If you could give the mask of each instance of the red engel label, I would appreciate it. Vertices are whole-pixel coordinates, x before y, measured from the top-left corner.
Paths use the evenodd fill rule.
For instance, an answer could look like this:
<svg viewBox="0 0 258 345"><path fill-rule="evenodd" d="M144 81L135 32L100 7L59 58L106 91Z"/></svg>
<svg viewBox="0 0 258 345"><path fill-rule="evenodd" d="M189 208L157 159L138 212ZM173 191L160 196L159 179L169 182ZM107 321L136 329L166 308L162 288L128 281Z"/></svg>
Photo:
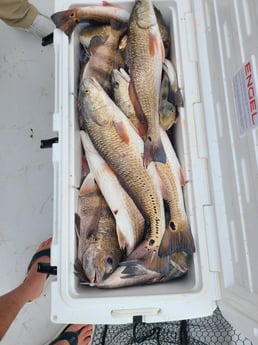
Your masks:
<svg viewBox="0 0 258 345"><path fill-rule="evenodd" d="M233 81L233 86L236 112L238 121L239 129L241 134L250 129L258 125L258 108L257 97L254 78L254 72L253 67L251 61L247 61L238 73L234 76Z"/></svg>

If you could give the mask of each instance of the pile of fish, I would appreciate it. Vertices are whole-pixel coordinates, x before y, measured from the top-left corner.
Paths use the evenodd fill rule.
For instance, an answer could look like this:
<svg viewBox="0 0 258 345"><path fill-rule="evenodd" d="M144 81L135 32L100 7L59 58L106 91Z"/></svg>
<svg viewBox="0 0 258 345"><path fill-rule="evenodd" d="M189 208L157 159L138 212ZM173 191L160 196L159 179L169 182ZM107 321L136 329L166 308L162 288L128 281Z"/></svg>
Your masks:
<svg viewBox="0 0 258 345"><path fill-rule="evenodd" d="M81 68L78 89L78 112L83 153L84 178L79 192L78 207L75 220L78 243L78 257L75 267L81 282L102 288L112 288L167 281L184 275L188 270L188 259L196 250L185 210L182 189L185 183L182 170L167 132L177 119L177 107L183 106L182 96L178 88L176 70L169 59L170 49L170 35L160 11L152 4L151 0L136 0L131 11L105 3L101 5L80 7L53 14L52 21L70 37L77 23L87 22L80 32L80 41L82 49Z"/></svg>

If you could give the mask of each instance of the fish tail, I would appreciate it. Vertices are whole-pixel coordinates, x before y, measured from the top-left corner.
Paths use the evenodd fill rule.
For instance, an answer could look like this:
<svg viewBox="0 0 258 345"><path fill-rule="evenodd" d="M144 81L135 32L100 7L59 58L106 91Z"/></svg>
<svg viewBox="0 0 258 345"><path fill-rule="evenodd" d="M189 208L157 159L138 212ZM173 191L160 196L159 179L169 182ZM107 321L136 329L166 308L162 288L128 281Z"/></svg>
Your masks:
<svg viewBox="0 0 258 345"><path fill-rule="evenodd" d="M151 241L147 240L144 240L128 257L129 261L132 260L136 260L140 261L144 268L163 274L166 274L169 270L170 260L169 256L160 257L156 249L153 249L149 243Z"/></svg>
<svg viewBox="0 0 258 345"><path fill-rule="evenodd" d="M166 163L166 154L160 138L158 142L158 143L154 145L152 142L150 137L147 137L147 138L144 143L144 166L147 168L151 161Z"/></svg>
<svg viewBox="0 0 258 345"><path fill-rule="evenodd" d="M182 222L180 225L176 224L171 220L169 226L167 227L160 244L158 254L161 257L165 256L170 255L177 252L184 252L191 255L195 252L195 247L193 237L188 225L188 222Z"/></svg>
<svg viewBox="0 0 258 345"><path fill-rule="evenodd" d="M58 28L66 33L69 38L69 40L74 29L77 25L78 24L78 20L76 14L76 9L69 9L71 10L60 11L55 13L51 16L51 20L53 21L57 28Z"/></svg>

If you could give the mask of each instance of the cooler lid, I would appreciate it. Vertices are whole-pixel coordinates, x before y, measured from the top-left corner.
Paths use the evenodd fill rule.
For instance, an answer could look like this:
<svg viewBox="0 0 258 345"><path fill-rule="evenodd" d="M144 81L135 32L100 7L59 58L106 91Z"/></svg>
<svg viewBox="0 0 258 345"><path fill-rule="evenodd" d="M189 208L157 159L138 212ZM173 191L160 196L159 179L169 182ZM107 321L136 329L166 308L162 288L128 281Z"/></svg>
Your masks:
<svg viewBox="0 0 258 345"><path fill-rule="evenodd" d="M227 320L247 337L256 342L258 338L258 276L257 272L258 246L258 107L258 76L257 72L258 46L257 41L258 23L257 19L258 11L258 3L254 1L241 1L206 0L202 1L192 1L193 7L195 35L197 46L197 65L200 81L200 100L202 104L204 127L200 126L199 133L202 139L196 141L206 145L211 204L206 206L211 208L215 217L214 228L218 238L221 294L221 300L217 303ZM210 251L214 252L215 243L208 243ZM199 153L205 152L202 146ZM207 233L213 229L207 227ZM208 239L213 238L207 234Z"/></svg>

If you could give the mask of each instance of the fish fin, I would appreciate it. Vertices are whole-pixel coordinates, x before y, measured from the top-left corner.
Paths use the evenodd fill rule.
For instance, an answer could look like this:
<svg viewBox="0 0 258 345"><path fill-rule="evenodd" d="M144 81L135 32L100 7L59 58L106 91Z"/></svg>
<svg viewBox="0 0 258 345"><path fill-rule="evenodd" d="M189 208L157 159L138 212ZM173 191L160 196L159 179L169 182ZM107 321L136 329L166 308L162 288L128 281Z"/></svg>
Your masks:
<svg viewBox="0 0 258 345"><path fill-rule="evenodd" d="M154 57L153 56L155 55L159 48L159 44L160 40L158 39L157 35L156 35L151 32L149 34L149 48L150 56ZM163 48L164 50L164 47Z"/></svg>
<svg viewBox="0 0 258 345"><path fill-rule="evenodd" d="M184 252L176 252L171 255L171 261L174 267L181 272L184 273L188 271L188 257L186 253Z"/></svg>
<svg viewBox="0 0 258 345"><path fill-rule="evenodd" d="M154 146L150 137L147 137L147 138L144 143L144 166L147 168L151 161L163 163L166 163L166 155L161 139L159 139L158 144Z"/></svg>
<svg viewBox="0 0 258 345"><path fill-rule="evenodd" d="M81 160L82 166L82 168L85 173L89 173L89 167L87 159L85 155L83 155Z"/></svg>
<svg viewBox="0 0 258 345"><path fill-rule="evenodd" d="M120 121L114 121L114 123L116 130L122 141L126 143L127 144L129 144L130 140L130 136L129 135L128 130L124 122Z"/></svg>
<svg viewBox="0 0 258 345"><path fill-rule="evenodd" d="M169 200L170 196L168 189L167 189L165 184L162 179L161 179L159 175L158 176L159 184L162 196L164 200L164 201ZM162 164L164 163L160 163L156 162L156 164Z"/></svg>
<svg viewBox="0 0 258 345"><path fill-rule="evenodd" d="M169 256L160 257L157 252L157 251L152 248L149 244L149 240L144 240L128 257L129 260L141 260L143 266L147 269L158 272L164 274L168 273L169 267L169 260L170 260Z"/></svg>
<svg viewBox="0 0 258 345"><path fill-rule="evenodd" d="M107 164L106 163L102 169L103 169L102 171L109 175L113 176L117 176L116 175L112 168Z"/></svg>
<svg viewBox="0 0 258 345"><path fill-rule="evenodd" d="M105 0L103 0L102 3L103 6L110 6L111 7L122 8L122 6L118 4L110 3L109 1Z"/></svg>
<svg viewBox="0 0 258 345"><path fill-rule="evenodd" d="M129 96L134 108L136 114L140 122L145 123L146 123L146 120L141 106L137 96L136 91L132 80L131 82L130 80L129 85Z"/></svg>
<svg viewBox="0 0 258 345"><path fill-rule="evenodd" d="M160 44L161 54L162 64L165 60L165 50L164 45L162 41L163 40L160 40Z"/></svg>
<svg viewBox="0 0 258 345"><path fill-rule="evenodd" d="M77 9L69 9L71 10L60 11L55 13L51 16L51 20L53 21L57 28L58 28L64 32L69 37L69 41L70 40L72 32L79 22L78 18L77 17Z"/></svg>
<svg viewBox="0 0 258 345"><path fill-rule="evenodd" d="M136 276L146 275L147 274L147 270L146 269L141 263L139 260L132 260L132 262L128 261L125 261L122 266L125 266L125 268L122 272L122 275L127 275L123 277L123 276L120 278L127 279L125 278L130 278Z"/></svg>
<svg viewBox="0 0 258 345"><path fill-rule="evenodd" d="M159 247L158 255L162 257L165 256L170 255L176 252L181 252L183 251L188 254L193 254L195 251L195 247L193 237L191 232L187 221L183 222L176 229L176 224L170 220L170 224L167 227L164 234Z"/></svg>
<svg viewBox="0 0 258 345"><path fill-rule="evenodd" d="M108 35L95 35L90 41L89 45L88 50L90 54L90 55L94 55L99 47L103 45L107 41L108 37Z"/></svg>
<svg viewBox="0 0 258 345"><path fill-rule="evenodd" d="M129 254L127 250L128 246L127 241L126 243L126 238L123 233L120 229L118 225L116 228L116 230L117 236L120 249L124 252L125 255ZM115 215L114 211L113 214Z"/></svg>
<svg viewBox="0 0 258 345"><path fill-rule="evenodd" d="M182 168L180 165L179 173L180 179L180 183L182 187L185 186L186 182L185 178L184 177L184 173Z"/></svg>
<svg viewBox="0 0 258 345"><path fill-rule="evenodd" d="M80 194L80 196L91 193L91 192L96 191L96 188L98 188L95 182L93 174L89 173L85 178L80 188L79 196Z"/></svg>
<svg viewBox="0 0 258 345"><path fill-rule="evenodd" d="M138 133L140 136L140 137L144 139L145 137L146 139L147 129L147 124L148 123L139 121L137 127Z"/></svg>

